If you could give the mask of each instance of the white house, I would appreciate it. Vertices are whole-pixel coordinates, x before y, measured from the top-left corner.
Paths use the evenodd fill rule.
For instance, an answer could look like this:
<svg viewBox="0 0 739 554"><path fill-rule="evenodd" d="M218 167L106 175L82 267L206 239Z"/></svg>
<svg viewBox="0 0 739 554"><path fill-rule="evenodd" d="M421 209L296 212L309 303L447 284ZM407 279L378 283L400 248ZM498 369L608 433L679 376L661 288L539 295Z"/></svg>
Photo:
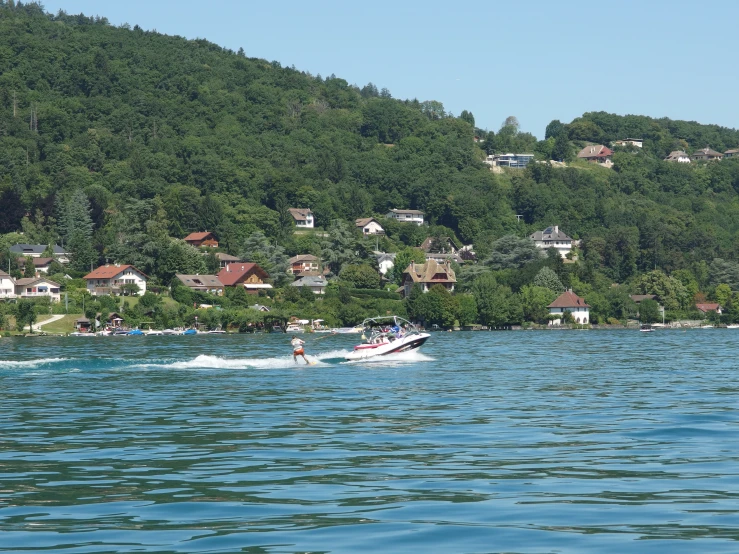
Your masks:
<svg viewBox="0 0 739 554"><path fill-rule="evenodd" d="M400 222L410 223L414 223L420 226L424 224L424 214L422 211L414 210L406 210L392 209L386 216L387 218L396 220Z"/></svg>
<svg viewBox="0 0 739 554"><path fill-rule="evenodd" d="M321 295L325 293L325 289L328 283L324 276L306 276L299 279L290 284L291 286L301 288L305 287L311 290L314 294Z"/></svg>
<svg viewBox="0 0 739 554"><path fill-rule="evenodd" d="M360 229L365 236L370 235L384 235L384 230L377 220L373 218L361 218L355 220L355 226Z"/></svg>
<svg viewBox="0 0 739 554"><path fill-rule="evenodd" d="M9 274L4 272L0 270L0 300L5 299L16 299L15 288L15 281Z"/></svg>
<svg viewBox="0 0 739 554"><path fill-rule="evenodd" d="M149 277L131 265L123 264L107 264L98 268L84 277L87 282L87 290L93 295L103 295L124 294L124 285L137 285L139 290L136 294L142 296L146 291L146 284Z"/></svg>
<svg viewBox="0 0 739 554"><path fill-rule="evenodd" d="M643 139L627 138L626 139L618 140L613 143L614 146L618 146L623 147L631 145L639 148L643 148Z"/></svg>
<svg viewBox="0 0 739 554"><path fill-rule="evenodd" d="M678 150L679 151L673 151L663 160L666 161L684 163L691 163L690 156L686 152Z"/></svg>
<svg viewBox="0 0 739 554"><path fill-rule="evenodd" d="M536 246L543 249L548 248L555 248L560 254L562 258L566 258L567 254L571 251L573 244L573 239L568 236L555 225L548 227L543 231L538 231L530 235Z"/></svg>
<svg viewBox="0 0 739 554"><path fill-rule="evenodd" d="M295 222L297 228L314 228L314 217L311 210L307 208L289 208L289 211Z"/></svg>
<svg viewBox="0 0 739 554"><path fill-rule="evenodd" d="M31 298L50 297L52 302L59 302L61 298L60 291L60 286L58 283L42 277L43 278L24 278L20 279L15 282L15 293L18 298Z"/></svg>
<svg viewBox="0 0 739 554"><path fill-rule="evenodd" d="M34 258L40 258L49 246L47 245L17 244L10 247L10 252L19 256L22 256ZM69 253L57 245L52 246L53 257L63 264L69 263Z"/></svg>
<svg viewBox="0 0 739 554"><path fill-rule="evenodd" d="M585 300L576 295L570 289L562 294L550 304L547 306L551 315L559 316L551 321L549 325L561 325L565 311L571 313L574 322L578 324L586 324L590 322L589 311L590 306L586 304Z"/></svg>
<svg viewBox="0 0 739 554"><path fill-rule="evenodd" d="M388 271L394 267L394 262L396 253L374 252L378 263L378 270L382 275L386 275Z"/></svg>

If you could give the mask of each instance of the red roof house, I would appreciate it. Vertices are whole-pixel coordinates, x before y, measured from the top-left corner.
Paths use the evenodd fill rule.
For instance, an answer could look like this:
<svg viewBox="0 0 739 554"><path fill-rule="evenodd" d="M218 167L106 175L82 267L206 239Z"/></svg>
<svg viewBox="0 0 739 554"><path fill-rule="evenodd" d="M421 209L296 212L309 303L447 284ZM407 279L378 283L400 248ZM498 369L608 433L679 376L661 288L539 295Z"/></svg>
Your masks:
<svg viewBox="0 0 739 554"><path fill-rule="evenodd" d="M219 244L216 238L212 232L197 232L191 233L183 239L187 243L197 247L203 246L217 248Z"/></svg>
<svg viewBox="0 0 739 554"><path fill-rule="evenodd" d="M83 277L87 282L87 290L93 295L104 295L121 294L126 292L125 285L138 285L138 295L143 295L146 291L146 284L148 276L133 266L126 264L107 264L104 266L99 267L92 272Z"/></svg>
<svg viewBox="0 0 739 554"><path fill-rule="evenodd" d="M594 163L611 164L612 160L613 151L604 145L589 145L584 148L578 153L577 157Z"/></svg>
<svg viewBox="0 0 739 554"><path fill-rule="evenodd" d="M548 306L551 315L556 317L551 320L550 325L561 325L564 313L569 312L572 316L575 323L580 324L585 324L589 323L589 310L590 306L586 303L584 299L576 295L570 290L563 293Z"/></svg>
<svg viewBox="0 0 739 554"><path fill-rule="evenodd" d="M721 306L717 303L697 303L696 308L703 313L714 312L721 314L722 310Z"/></svg>
<svg viewBox="0 0 739 554"><path fill-rule="evenodd" d="M243 286L247 292L256 293L260 289L270 289L273 285L263 282L270 277L260 266L255 263L236 263L234 264L229 264L220 271L217 276L221 283L226 287L230 287Z"/></svg>

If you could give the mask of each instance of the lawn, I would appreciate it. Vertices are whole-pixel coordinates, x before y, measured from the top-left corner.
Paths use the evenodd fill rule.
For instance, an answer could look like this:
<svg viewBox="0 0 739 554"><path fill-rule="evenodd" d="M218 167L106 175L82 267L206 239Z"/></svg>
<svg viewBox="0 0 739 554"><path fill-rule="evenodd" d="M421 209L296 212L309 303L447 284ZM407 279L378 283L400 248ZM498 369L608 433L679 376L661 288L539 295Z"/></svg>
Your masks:
<svg viewBox="0 0 739 554"><path fill-rule="evenodd" d="M52 334L63 334L70 333L75 331L75 322L78 318L83 317L83 314L68 314L59 320L44 326L39 329L38 330L34 324L34 331ZM38 322L43 321L40 317ZM49 318L44 316L45 320Z"/></svg>

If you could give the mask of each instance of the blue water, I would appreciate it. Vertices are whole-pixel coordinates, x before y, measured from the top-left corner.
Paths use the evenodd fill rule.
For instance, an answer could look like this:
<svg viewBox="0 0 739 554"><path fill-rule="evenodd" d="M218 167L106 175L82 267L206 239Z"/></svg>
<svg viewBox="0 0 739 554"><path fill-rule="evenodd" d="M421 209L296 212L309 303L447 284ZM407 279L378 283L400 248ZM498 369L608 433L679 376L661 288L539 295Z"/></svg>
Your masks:
<svg viewBox="0 0 739 554"><path fill-rule="evenodd" d="M0 552L55 551L70 553L115 552L671 552L739 552L739 423L738 330L715 330L639 332L633 331L436 333L421 351L376 363L340 363L357 336L309 336L306 353L320 362L313 366L294 365L286 335L0 339Z"/></svg>

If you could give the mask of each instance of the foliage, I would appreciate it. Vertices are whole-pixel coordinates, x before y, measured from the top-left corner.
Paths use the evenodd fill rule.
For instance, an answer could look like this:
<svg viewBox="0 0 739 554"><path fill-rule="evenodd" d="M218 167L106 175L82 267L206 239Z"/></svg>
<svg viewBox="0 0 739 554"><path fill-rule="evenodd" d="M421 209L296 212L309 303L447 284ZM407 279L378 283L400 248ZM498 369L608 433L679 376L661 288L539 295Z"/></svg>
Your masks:
<svg viewBox="0 0 739 554"><path fill-rule="evenodd" d="M528 238L520 238L514 235L506 235L495 241L492 246L492 253L485 263L495 270L506 269L517 269L532 261L539 259L542 255L542 251L536 247L532 240Z"/></svg>
<svg viewBox="0 0 739 554"><path fill-rule="evenodd" d="M659 319L659 304L655 300L645 299L639 305L639 318L642 323L648 324L657 322Z"/></svg>

